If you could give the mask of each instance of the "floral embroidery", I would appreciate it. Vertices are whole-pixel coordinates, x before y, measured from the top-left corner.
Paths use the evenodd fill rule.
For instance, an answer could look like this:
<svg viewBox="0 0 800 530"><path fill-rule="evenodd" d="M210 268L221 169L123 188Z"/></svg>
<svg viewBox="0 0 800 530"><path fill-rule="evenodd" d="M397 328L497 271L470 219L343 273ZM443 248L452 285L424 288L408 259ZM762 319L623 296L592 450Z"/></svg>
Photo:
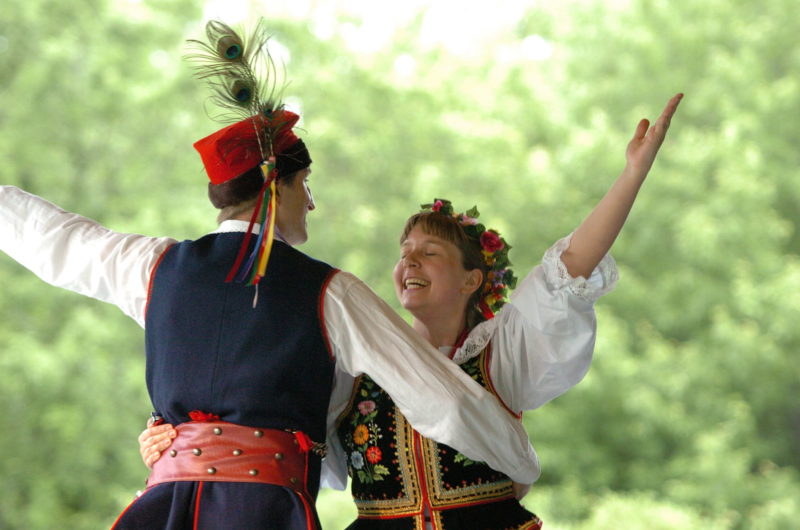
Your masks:
<svg viewBox="0 0 800 530"><path fill-rule="evenodd" d="M364 465L364 459L361 453L356 451L351 453L350 457L351 463L354 468L358 470L362 469Z"/></svg>
<svg viewBox="0 0 800 530"><path fill-rule="evenodd" d="M358 403L357 407L360 413L365 416L369 414L374 411L376 407L376 403L371 400L365 400Z"/></svg>
<svg viewBox="0 0 800 530"><path fill-rule="evenodd" d="M389 396L365 374L357 380L350 403L338 422L337 433L347 456L348 471L352 478L351 489L360 517L371 519L401 519L418 517L421 503L426 501L433 510L433 515L444 513L450 508L465 506L513 497L511 481L505 476L491 469L482 462L474 461L452 448L420 436L399 412ZM461 369L480 384L486 386L485 368L489 349L485 348L483 353L460 365ZM508 515L509 524L497 525L504 528L520 528L525 527L509 522L523 516L516 512ZM433 522L439 528L449 528L439 518ZM360 446L353 437L357 430L359 435Z"/></svg>
<svg viewBox="0 0 800 530"><path fill-rule="evenodd" d="M372 446L367 449L366 454L366 458L369 463L373 464L377 464L381 460L382 456L381 450L377 446Z"/></svg>
<svg viewBox="0 0 800 530"><path fill-rule="evenodd" d="M365 425L361 424L357 425L353 434L353 440L356 445L362 445L366 444L369 440L369 430Z"/></svg>
<svg viewBox="0 0 800 530"><path fill-rule="evenodd" d="M457 452L454 457L454 462L459 463L460 463L464 466L469 466L475 464L476 462L470 459L461 453Z"/></svg>
<svg viewBox="0 0 800 530"><path fill-rule="evenodd" d="M383 435L375 419L379 412L378 405L373 398L378 397L380 389L371 379L364 377L359 395L362 399L356 405L357 412L350 415L353 432L345 436L344 444L350 455L351 474L363 483L368 484L383 480L390 472L386 466L379 464L383 456L382 452L377 446Z"/></svg>

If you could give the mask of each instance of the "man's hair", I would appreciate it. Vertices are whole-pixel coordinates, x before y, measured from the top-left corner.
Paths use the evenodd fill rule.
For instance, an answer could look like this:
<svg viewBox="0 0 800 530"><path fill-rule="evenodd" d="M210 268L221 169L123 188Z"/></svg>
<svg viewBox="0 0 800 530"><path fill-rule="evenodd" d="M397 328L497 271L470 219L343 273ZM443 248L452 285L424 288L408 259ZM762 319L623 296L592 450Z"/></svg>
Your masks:
<svg viewBox="0 0 800 530"><path fill-rule="evenodd" d="M237 216L251 208L255 205L264 182L260 167L256 166L235 178L218 185L208 184L208 197L214 207L221 210L217 219L219 223ZM298 172L296 171L285 176L278 175L278 181L290 186Z"/></svg>

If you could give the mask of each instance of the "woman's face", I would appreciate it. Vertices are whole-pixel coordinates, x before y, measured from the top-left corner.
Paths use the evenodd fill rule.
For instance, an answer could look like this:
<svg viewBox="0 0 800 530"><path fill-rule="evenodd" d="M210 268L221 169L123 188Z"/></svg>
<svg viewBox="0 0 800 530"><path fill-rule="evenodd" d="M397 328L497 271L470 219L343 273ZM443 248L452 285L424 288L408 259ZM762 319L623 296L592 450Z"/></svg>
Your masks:
<svg viewBox="0 0 800 530"><path fill-rule="evenodd" d="M402 306L419 319L424 320L427 315L439 315L443 312L464 311L470 295L481 283L480 271L468 271L463 268L461 251L453 243L438 237L425 233L418 224L409 233L405 241L400 245L400 259L394 269L393 275L396 294Z"/></svg>

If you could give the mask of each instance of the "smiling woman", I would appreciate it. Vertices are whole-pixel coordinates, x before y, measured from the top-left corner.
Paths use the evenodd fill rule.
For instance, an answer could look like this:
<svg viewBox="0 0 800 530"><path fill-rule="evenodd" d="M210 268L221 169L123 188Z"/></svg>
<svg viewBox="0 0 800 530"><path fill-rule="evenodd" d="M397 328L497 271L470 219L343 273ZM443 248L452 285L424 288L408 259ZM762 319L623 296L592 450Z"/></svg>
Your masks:
<svg viewBox="0 0 800 530"><path fill-rule="evenodd" d="M473 244L463 229L451 218L432 211L415 214L406 222L401 239L401 257L394 270L394 279L396 295L405 309L423 312L426 304L430 307L443 302L450 307L468 307L467 320L471 328L482 320L479 305L482 290L478 288L486 281L490 268L483 256L481 246Z"/></svg>

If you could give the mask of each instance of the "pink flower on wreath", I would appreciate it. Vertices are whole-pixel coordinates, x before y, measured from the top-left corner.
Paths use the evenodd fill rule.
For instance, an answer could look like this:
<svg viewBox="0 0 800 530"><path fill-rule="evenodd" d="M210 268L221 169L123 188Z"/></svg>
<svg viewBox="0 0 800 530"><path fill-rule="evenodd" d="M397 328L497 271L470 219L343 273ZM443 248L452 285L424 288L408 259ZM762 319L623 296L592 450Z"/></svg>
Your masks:
<svg viewBox="0 0 800 530"><path fill-rule="evenodd" d="M375 464L379 462L382 457L382 453L380 449L376 446L372 446L367 449L366 453L366 457L367 461L371 464Z"/></svg>
<svg viewBox="0 0 800 530"><path fill-rule="evenodd" d="M474 218L470 217L465 214L461 214L459 217L460 224L464 226L473 226L477 224L478 220Z"/></svg>
<svg viewBox="0 0 800 530"><path fill-rule="evenodd" d="M500 237L495 231L488 230L481 234L480 239L480 243L483 249L488 252L493 253L503 249L505 245L504 244Z"/></svg>
<svg viewBox="0 0 800 530"><path fill-rule="evenodd" d="M443 202L440 200L436 200L433 205L431 209L435 212L439 212L443 205Z"/></svg>
<svg viewBox="0 0 800 530"><path fill-rule="evenodd" d="M358 403L357 407L360 413L365 416L369 414L375 410L376 406L375 402L371 400L365 400L367 401L362 401Z"/></svg>

